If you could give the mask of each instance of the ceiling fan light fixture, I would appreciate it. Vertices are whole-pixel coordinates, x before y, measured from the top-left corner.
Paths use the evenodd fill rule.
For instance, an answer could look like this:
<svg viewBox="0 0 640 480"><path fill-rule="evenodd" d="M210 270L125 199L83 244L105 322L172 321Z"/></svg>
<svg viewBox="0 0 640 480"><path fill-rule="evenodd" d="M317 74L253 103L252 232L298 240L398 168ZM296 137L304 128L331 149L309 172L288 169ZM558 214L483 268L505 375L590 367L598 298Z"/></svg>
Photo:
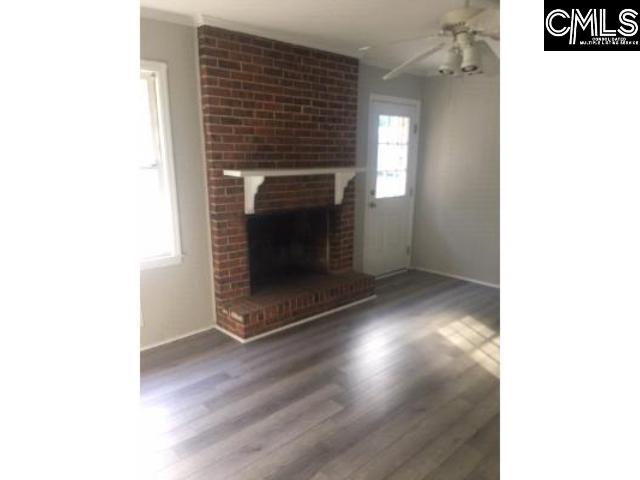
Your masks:
<svg viewBox="0 0 640 480"><path fill-rule="evenodd" d="M479 70L481 66L479 53L477 49L474 45L468 44L463 47L462 52L462 59L461 70L465 73L470 73Z"/></svg>
<svg viewBox="0 0 640 480"><path fill-rule="evenodd" d="M446 76L454 75L460 67L460 63L461 61L459 52L457 48L453 47L448 50L445 62L439 67L438 71L441 75Z"/></svg>

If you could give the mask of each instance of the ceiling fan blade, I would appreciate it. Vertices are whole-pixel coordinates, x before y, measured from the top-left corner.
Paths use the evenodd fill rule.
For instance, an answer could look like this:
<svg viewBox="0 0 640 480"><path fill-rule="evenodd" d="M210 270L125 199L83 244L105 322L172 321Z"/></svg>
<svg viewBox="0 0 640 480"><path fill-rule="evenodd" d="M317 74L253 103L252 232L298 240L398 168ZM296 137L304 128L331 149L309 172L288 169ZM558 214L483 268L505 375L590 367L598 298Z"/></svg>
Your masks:
<svg viewBox="0 0 640 480"><path fill-rule="evenodd" d="M397 67L392 70L382 77L383 80L388 80L396 77L402 73L405 69L414 63L431 55L442 49L445 45L445 42L440 42L439 44L415 55Z"/></svg>
<svg viewBox="0 0 640 480"><path fill-rule="evenodd" d="M499 40L497 40L491 37L486 36L486 38L483 34L484 39L483 40L479 40L478 43L485 43L497 58L500 59L500 44Z"/></svg>
<svg viewBox="0 0 640 480"><path fill-rule="evenodd" d="M440 32L435 34L425 34L415 37L402 39L394 41L381 44L361 46L357 49L361 52L367 52L376 49L390 46L395 45L402 43L420 40L428 40L426 39L441 37L442 35Z"/></svg>
<svg viewBox="0 0 640 480"><path fill-rule="evenodd" d="M466 20L467 26L472 30L478 32L496 39L499 39L500 25L500 9L489 8L481 11L477 14Z"/></svg>

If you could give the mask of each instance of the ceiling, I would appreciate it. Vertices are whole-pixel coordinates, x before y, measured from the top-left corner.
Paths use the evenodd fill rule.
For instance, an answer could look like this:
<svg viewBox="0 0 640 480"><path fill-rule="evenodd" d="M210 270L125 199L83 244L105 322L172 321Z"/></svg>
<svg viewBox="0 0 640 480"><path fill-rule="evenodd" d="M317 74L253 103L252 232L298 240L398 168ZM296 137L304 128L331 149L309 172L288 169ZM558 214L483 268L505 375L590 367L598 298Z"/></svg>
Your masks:
<svg viewBox="0 0 640 480"><path fill-rule="evenodd" d="M463 6L465 0L141 0L144 16L193 23L206 23L218 26L362 58L365 63L390 68L398 65L415 53L428 47L433 40L412 41L392 46L371 49L365 56L357 48L367 45L377 45L419 36L428 32L438 32L440 17L449 10ZM418 74L433 74L445 54L441 52L415 66L410 72ZM471 6L496 7L498 2L492 0L471 0Z"/></svg>

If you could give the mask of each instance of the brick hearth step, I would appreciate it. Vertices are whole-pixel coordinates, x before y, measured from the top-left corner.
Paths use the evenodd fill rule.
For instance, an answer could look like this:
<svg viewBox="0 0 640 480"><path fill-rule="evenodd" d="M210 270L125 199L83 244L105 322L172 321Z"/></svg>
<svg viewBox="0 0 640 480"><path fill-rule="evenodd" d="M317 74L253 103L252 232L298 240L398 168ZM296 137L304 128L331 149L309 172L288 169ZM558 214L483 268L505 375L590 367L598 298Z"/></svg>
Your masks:
<svg viewBox="0 0 640 480"><path fill-rule="evenodd" d="M374 277L363 273L350 272L339 274L313 274L302 277L293 277L275 285L264 288L255 294L237 299L224 304L220 310L222 314L218 320L219 326L232 333L246 339L303 319L373 295L374 291Z"/></svg>

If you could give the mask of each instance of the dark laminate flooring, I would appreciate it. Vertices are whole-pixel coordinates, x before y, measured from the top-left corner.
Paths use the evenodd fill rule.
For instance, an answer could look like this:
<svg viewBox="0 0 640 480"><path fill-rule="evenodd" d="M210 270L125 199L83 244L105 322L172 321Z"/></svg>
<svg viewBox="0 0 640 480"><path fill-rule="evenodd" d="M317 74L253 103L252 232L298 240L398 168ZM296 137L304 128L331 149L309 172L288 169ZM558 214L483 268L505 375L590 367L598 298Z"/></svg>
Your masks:
<svg viewBox="0 0 640 480"><path fill-rule="evenodd" d="M377 282L378 299L243 346L214 330L142 354L141 391L144 469L150 479L315 479L407 479L486 480L499 478L499 290L440 276L414 271Z"/></svg>

